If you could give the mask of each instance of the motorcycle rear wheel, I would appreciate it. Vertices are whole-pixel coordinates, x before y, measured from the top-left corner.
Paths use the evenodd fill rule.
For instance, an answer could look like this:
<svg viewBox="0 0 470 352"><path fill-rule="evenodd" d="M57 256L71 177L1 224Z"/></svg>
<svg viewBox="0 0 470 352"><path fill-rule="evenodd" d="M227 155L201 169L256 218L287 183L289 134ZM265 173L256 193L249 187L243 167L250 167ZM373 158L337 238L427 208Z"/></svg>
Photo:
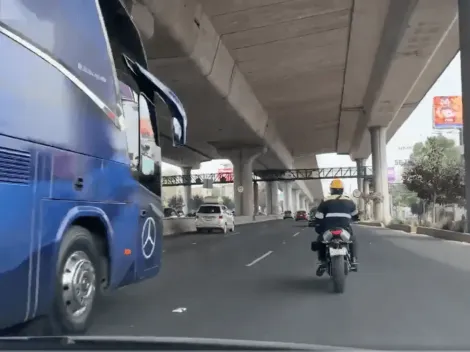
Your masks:
<svg viewBox="0 0 470 352"><path fill-rule="evenodd" d="M333 291L336 293L343 293L345 288L346 273L345 270L345 258L342 256L336 256L331 258L331 276L333 284Z"/></svg>

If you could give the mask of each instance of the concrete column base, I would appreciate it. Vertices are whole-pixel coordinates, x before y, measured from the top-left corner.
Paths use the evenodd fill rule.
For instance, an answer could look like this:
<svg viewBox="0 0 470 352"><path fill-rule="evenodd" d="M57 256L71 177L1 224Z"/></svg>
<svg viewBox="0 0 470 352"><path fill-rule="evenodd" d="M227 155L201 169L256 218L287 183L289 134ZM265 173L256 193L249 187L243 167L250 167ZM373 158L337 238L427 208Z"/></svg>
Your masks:
<svg viewBox="0 0 470 352"><path fill-rule="evenodd" d="M192 192L191 185L187 185L189 186L183 186L183 200L184 202L183 211L186 215L192 209L189 209L189 205L191 201L192 196ZM192 168L190 167L182 167L182 172L183 178L191 180L191 172Z"/></svg>
<svg viewBox="0 0 470 352"><path fill-rule="evenodd" d="M266 182L265 186L266 206L266 212L268 215L273 214L273 190L274 186L272 182Z"/></svg>
<svg viewBox="0 0 470 352"><path fill-rule="evenodd" d="M286 181L283 184L283 193L284 203L283 205L284 211L289 211L287 210L293 211L292 204L292 186L293 186L292 182Z"/></svg>
<svg viewBox="0 0 470 352"><path fill-rule="evenodd" d="M372 153L374 185L375 192L381 193L383 197L383 201L375 202L374 206L375 220L388 224L391 220L389 200L388 179L387 169L386 148L386 128L382 127L370 127Z"/></svg>
<svg viewBox="0 0 470 352"><path fill-rule="evenodd" d="M280 214L279 199L278 195L279 187L279 182L277 181L272 181L274 182L270 182L271 186L271 213L269 214L275 215Z"/></svg>
<svg viewBox="0 0 470 352"><path fill-rule="evenodd" d="M361 193L364 193L364 179L362 173L358 171L357 185L358 189ZM364 212L365 207L363 198L359 198L358 203L358 210L362 212ZM363 166L364 168L364 159L357 159L356 161L356 165L359 171Z"/></svg>

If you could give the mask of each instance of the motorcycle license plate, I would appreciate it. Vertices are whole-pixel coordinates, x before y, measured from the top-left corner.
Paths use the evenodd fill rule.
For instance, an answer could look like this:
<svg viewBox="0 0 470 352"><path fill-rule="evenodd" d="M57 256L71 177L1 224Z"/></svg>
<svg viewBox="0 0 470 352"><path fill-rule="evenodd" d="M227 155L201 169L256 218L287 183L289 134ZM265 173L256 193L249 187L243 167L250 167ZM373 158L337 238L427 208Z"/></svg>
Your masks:
<svg viewBox="0 0 470 352"><path fill-rule="evenodd" d="M344 248L331 248L330 246L329 251L329 253L331 257L336 256L343 256L347 254L347 248L343 247Z"/></svg>

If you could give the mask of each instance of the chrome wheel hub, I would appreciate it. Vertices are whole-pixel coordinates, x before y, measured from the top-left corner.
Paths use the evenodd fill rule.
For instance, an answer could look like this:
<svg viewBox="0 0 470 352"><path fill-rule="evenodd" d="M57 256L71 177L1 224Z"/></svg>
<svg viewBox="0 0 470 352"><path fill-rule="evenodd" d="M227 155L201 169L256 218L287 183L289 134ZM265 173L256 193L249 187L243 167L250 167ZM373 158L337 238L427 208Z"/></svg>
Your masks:
<svg viewBox="0 0 470 352"><path fill-rule="evenodd" d="M77 319L87 315L91 309L96 289L96 273L92 263L86 253L81 251L74 252L67 258L62 275L62 295L66 310L70 318Z"/></svg>

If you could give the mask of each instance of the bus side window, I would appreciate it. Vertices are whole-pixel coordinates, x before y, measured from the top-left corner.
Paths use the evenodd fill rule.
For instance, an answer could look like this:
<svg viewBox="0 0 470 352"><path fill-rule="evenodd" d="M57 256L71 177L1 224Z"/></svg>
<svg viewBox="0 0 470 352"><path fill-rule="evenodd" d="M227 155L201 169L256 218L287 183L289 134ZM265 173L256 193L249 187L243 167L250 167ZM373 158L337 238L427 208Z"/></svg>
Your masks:
<svg viewBox="0 0 470 352"><path fill-rule="evenodd" d="M150 119L151 115L155 114L155 108L145 95L141 93L139 96L139 112L140 134L140 153L141 157L140 162L140 175L139 180L141 184L152 192L161 197L161 150L157 143L158 139L156 138L157 134L154 130Z"/></svg>
<svg viewBox="0 0 470 352"><path fill-rule="evenodd" d="M123 109L125 120L127 142L127 146L130 163L131 170L133 177L137 180L139 179L140 171L140 161L139 163L140 155L140 151L139 122L138 103L128 100L123 100Z"/></svg>

